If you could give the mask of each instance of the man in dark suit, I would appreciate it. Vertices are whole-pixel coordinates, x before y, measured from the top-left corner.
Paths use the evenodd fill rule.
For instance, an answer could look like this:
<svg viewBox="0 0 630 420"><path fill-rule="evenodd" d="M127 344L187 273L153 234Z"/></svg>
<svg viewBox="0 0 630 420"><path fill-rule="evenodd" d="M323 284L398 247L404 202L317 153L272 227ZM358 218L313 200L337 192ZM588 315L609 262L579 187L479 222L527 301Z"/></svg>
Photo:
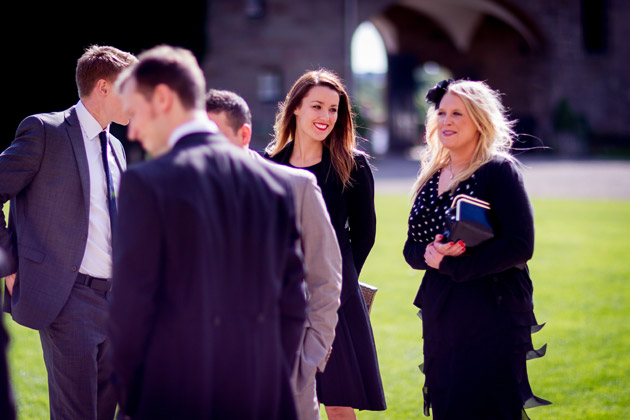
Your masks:
<svg viewBox="0 0 630 420"><path fill-rule="evenodd" d="M130 168L121 179L120 214L114 242L114 288L110 324L116 381L120 389L121 412L133 418L296 419L296 415L290 384L290 368L295 360L305 318L305 298L301 286L303 269L290 184L272 177L244 153L230 145L204 113L205 79L193 55L187 50L162 45L142 53L137 64L123 75L117 85L130 116L128 138L138 140L154 158Z"/></svg>
<svg viewBox="0 0 630 420"><path fill-rule="evenodd" d="M39 330L48 379L51 418L112 419L115 411L115 396L109 380L111 369L107 357L109 346L107 335L108 294L112 270L110 206L115 207L115 191L125 166L123 146L108 132L111 121L126 125L127 120L114 87L116 76L136 60L132 55L112 47L93 46L86 50L77 63L76 78L80 100L74 107L62 112L34 115L25 119L18 128L15 140L0 156L0 205L11 199L9 227L0 213L0 245L7 250L10 258L9 266L0 275L6 276L4 308L18 324Z"/></svg>

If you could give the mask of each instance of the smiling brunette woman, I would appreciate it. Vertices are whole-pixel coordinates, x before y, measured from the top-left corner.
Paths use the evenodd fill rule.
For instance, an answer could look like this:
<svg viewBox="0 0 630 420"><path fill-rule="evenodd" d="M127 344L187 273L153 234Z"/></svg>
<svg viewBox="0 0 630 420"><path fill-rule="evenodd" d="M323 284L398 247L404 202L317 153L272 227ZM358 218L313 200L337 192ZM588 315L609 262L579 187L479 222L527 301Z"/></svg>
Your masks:
<svg viewBox="0 0 630 420"><path fill-rule="evenodd" d="M365 154L357 149L350 100L339 78L329 70L308 71L297 80L289 92L276 117L275 138L266 149L267 156L279 163L308 170L317 177L341 250L343 262L343 279L338 323L330 357L324 372L319 372L316 379L318 400L325 405L329 419L356 419L354 409L378 411L386 408L371 324L358 282L360 272L374 243L376 228L376 219L374 205L374 180Z"/></svg>
<svg viewBox="0 0 630 420"><path fill-rule="evenodd" d="M515 133L497 93L481 81L447 80L440 83L427 93L427 102L434 105L427 114L426 135L427 146L420 173L414 187L414 202L408 222L408 237L404 247L404 257L411 267L426 271L414 303L421 311L424 345L424 396L425 416L432 410L434 420L520 420L528 418L523 409L550 403L533 395L527 376L526 361L544 355L545 348L533 350L531 333L539 330L533 311L533 288L526 262L532 257L534 248L534 229L532 211L516 161L509 153ZM485 201L489 206L488 217L494 237L472 247L457 238L444 238L449 210L454 198L461 194Z"/></svg>

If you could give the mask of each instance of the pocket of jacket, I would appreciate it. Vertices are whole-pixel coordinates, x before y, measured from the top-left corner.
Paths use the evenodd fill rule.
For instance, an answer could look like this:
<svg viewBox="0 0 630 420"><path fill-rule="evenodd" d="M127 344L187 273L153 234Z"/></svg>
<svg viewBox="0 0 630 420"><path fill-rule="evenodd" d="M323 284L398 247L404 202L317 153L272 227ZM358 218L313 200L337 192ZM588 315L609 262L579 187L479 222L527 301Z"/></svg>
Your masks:
<svg viewBox="0 0 630 420"><path fill-rule="evenodd" d="M37 263L41 263L43 261L45 254L42 252L27 246L18 243L18 257L22 258L23 257Z"/></svg>

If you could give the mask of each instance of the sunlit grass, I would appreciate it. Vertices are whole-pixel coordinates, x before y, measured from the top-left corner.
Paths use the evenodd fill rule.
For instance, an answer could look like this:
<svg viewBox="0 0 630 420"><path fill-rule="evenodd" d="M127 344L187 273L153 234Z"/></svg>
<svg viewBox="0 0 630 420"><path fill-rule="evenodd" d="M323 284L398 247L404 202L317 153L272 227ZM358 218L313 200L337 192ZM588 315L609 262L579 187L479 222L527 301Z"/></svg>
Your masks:
<svg viewBox="0 0 630 420"><path fill-rule="evenodd" d="M554 401L554 405L527 410L533 420L551 419L610 420L630 418L630 376L630 283L630 202L566 201L535 200L534 204L536 221L536 251L530 266L535 292L536 314L539 322L546 322L547 326L533 337L536 347L548 342L547 356L529 363L529 374L534 392L539 396ZM422 362L421 324L412 303L423 273L408 268L402 256L409 207L406 195L377 195L378 230L376 244L363 270L361 280L379 287L371 314L388 406L388 411L359 413L360 419L422 419L422 404L421 389L424 379L417 366ZM18 326L5 316L5 323L11 335L10 366L21 419L42 419L48 417L47 384L37 332Z"/></svg>

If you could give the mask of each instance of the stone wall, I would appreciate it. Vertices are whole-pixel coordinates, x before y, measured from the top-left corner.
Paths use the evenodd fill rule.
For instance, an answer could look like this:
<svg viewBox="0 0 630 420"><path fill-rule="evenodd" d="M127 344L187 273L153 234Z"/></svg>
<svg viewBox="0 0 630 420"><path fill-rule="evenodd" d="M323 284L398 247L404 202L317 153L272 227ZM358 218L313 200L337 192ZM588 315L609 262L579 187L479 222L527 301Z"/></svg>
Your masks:
<svg viewBox="0 0 630 420"><path fill-rule="evenodd" d="M396 53L415 56L419 64L430 59L450 68L456 77L467 77L484 80L505 94L505 103L511 108L513 116L522 120L521 128L561 152L566 136L558 133L558 121L578 120L588 131L591 142L612 139L630 146L630 8L630 1L610 0L592 3L596 0L497 0L496 4L514 14L537 39L534 47L513 27L497 17L486 16L481 20L467 50L458 49L434 19L408 7L414 1L360 0L321 0L310 2L287 0L208 0L207 52L203 65L211 87L231 89L245 97L252 109L254 119L255 147L260 148L269 141L277 105L297 78L306 70L323 66L338 72L352 88L349 66L350 36L360 21L378 16L387 18L394 25L400 48ZM604 10L604 48L589 52L584 41L583 7L595 4L595 10ZM262 15L251 17L251 5L262 7ZM420 7L428 0L415 0Z"/></svg>

